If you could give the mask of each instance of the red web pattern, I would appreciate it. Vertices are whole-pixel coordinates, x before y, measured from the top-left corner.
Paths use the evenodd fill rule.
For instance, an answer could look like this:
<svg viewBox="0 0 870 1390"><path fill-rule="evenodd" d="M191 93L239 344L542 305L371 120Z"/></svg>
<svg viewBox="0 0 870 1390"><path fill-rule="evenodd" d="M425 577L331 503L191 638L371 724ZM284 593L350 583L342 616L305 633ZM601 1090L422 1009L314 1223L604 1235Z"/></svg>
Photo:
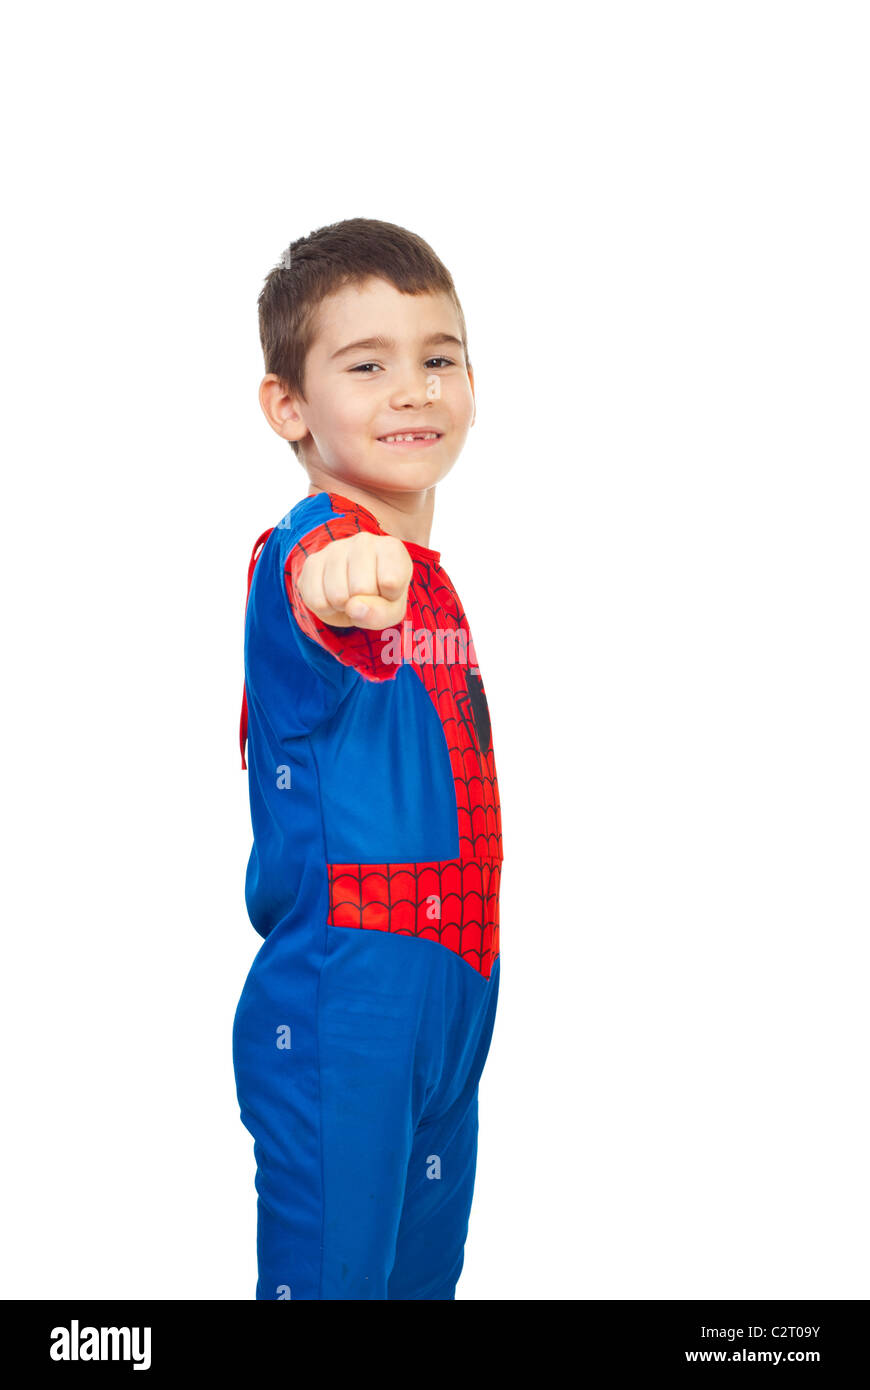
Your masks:
<svg viewBox="0 0 870 1390"><path fill-rule="evenodd" d="M377 865L329 865L330 923L336 926L365 928L432 939L455 952L488 979L499 950L499 887L501 859L474 860L468 859L428 863Z"/></svg>
<svg viewBox="0 0 870 1390"><path fill-rule="evenodd" d="M442 567L412 554L414 569L406 615L412 625L412 636L423 628L433 634L432 655L436 656L435 629L463 631L466 645L457 640L455 660L449 660L449 642L440 660L412 661L413 668L423 681L444 728L456 794L460 851L459 859L419 864L328 865L331 924L429 937L457 953L488 979L499 948L499 893L502 857L502 833L498 787L493 748L480 751L468 687L465 663L474 668L474 649L467 620L451 581ZM366 530L385 535L371 512L348 499L330 493L333 507L348 514L320 524L291 551L285 570L288 597L300 628L341 660L372 680L394 679L400 666L382 661L381 631L356 628L341 629L323 623L305 607L298 590L298 577L307 556L333 541Z"/></svg>

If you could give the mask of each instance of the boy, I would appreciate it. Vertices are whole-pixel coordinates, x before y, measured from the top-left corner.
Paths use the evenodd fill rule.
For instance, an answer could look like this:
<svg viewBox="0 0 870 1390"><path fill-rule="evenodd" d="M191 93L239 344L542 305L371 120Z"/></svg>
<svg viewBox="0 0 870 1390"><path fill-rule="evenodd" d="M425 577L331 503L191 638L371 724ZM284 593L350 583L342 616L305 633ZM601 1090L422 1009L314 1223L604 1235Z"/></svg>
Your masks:
<svg viewBox="0 0 870 1390"><path fill-rule="evenodd" d="M462 605L429 540L436 486L456 462L475 413L463 313L449 273L423 239L391 223L351 218L296 241L267 278L258 303L266 371L259 398L268 422L301 459L309 479L308 495L256 543L251 560L245 630L245 691L240 732L243 768L247 740L253 843L245 882L248 913L263 941L247 976L233 1025L233 1060L242 1122L254 1137L258 1202L256 1299L453 1300L464 1256L477 1153L478 1084L491 1041L499 983L499 888L502 853L499 799L487 701Z"/></svg>

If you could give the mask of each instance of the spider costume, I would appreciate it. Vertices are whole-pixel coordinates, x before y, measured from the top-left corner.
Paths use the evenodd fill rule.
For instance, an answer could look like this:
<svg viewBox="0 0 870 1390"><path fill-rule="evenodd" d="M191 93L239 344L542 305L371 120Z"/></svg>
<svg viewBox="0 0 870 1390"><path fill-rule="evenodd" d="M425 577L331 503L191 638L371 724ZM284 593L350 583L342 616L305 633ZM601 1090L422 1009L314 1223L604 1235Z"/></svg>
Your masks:
<svg viewBox="0 0 870 1390"><path fill-rule="evenodd" d="M303 604L297 583L306 557L334 540L364 531L385 535L371 511L336 493L321 492L304 499L256 543L249 568L245 636L245 685L240 735L243 768L247 743L253 840L244 893L251 922L263 940L246 978L233 1024L233 1061L242 1122L254 1138L257 1202L258 1299L452 1299L463 1262L477 1156L478 1084L491 1041L499 984L499 890L502 850L499 797L487 702L466 617L437 551L406 541L413 565L405 622L383 631L325 625Z"/></svg>

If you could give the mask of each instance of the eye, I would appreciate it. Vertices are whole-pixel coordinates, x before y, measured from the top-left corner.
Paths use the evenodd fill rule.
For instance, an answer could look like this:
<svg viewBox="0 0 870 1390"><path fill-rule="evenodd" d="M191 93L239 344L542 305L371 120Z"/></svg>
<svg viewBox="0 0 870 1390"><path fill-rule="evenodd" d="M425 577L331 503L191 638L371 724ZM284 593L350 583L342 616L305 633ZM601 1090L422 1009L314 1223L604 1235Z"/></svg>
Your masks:
<svg viewBox="0 0 870 1390"><path fill-rule="evenodd" d="M350 370L353 372L359 372L365 374L372 374L367 372L366 373L366 368L373 367L378 367L378 370L381 370L378 364L372 362L361 364Z"/></svg>
<svg viewBox="0 0 870 1390"><path fill-rule="evenodd" d="M455 365L452 359L441 356L442 357L435 357L428 359L431 362L439 362L443 363L447 365Z"/></svg>

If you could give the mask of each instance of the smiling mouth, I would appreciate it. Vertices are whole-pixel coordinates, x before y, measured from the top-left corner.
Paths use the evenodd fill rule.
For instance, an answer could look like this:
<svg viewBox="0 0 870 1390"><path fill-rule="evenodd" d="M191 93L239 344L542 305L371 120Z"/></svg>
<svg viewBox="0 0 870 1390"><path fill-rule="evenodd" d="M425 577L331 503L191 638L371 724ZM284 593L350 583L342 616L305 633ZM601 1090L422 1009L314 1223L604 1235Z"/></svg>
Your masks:
<svg viewBox="0 0 870 1390"><path fill-rule="evenodd" d="M378 437L378 441L393 446L403 446L420 447L437 442L443 435L438 431L407 431Z"/></svg>

